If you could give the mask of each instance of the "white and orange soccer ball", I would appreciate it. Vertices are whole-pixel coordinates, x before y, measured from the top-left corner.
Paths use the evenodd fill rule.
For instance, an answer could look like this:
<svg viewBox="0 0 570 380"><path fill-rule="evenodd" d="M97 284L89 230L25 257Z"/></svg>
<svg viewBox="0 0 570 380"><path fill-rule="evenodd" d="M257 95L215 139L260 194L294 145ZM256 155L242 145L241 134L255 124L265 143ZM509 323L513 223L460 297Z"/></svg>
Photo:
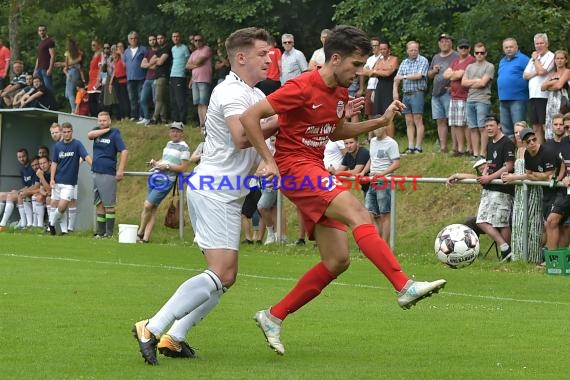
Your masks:
<svg viewBox="0 0 570 380"><path fill-rule="evenodd" d="M470 228L462 224L452 224L443 228L438 234L435 240L434 247L437 258L443 263L453 268L461 268L470 265L477 257L479 253L479 239L476 233Z"/></svg>

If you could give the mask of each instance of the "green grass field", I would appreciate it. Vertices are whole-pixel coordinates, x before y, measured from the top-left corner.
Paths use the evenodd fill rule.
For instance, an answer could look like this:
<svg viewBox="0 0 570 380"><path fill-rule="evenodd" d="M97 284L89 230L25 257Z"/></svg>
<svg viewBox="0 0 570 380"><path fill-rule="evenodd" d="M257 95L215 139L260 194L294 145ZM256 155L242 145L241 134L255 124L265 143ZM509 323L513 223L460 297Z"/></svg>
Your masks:
<svg viewBox="0 0 570 380"><path fill-rule="evenodd" d="M245 246L240 253L240 273L236 284L204 322L192 330L188 338L191 345L198 348L198 358L192 361L159 357L160 365L154 368L144 364L130 330L135 321L152 316L183 280L203 270L204 262L198 249L186 243L131 245L79 236L54 237L25 232L0 234L0 366L3 379L127 379L187 378L208 379L476 379L565 378L564 360L570 356L567 324L570 308L569 277L549 276L524 263L501 264L491 255L462 270L452 270L438 263L429 245L416 245L415 250L399 253L405 272L420 279L446 278L449 284L444 291L406 311L399 308L389 283L356 251L352 252L353 261L350 270L332 284L314 301L287 319L281 336L288 352L280 358L267 345L251 318L255 312L276 302L317 259L316 251L311 245L304 248Z"/></svg>

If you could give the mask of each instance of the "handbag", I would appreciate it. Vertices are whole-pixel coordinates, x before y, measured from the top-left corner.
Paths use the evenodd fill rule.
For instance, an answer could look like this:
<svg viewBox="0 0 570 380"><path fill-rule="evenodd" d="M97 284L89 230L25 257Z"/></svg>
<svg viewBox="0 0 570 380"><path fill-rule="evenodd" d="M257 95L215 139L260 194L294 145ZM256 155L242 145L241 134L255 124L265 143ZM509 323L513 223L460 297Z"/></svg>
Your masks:
<svg viewBox="0 0 570 380"><path fill-rule="evenodd" d="M176 180L173 187L172 197L169 204L165 218L164 223L165 227L176 229L180 227L179 218L180 214L179 201L177 194L179 197L177 186L177 180Z"/></svg>

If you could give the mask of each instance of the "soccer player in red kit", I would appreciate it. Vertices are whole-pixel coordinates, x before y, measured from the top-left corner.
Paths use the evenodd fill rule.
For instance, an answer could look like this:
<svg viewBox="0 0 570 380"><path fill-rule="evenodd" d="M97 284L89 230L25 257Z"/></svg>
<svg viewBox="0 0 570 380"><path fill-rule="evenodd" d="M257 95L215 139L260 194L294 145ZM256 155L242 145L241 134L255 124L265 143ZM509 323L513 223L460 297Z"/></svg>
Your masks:
<svg viewBox="0 0 570 380"><path fill-rule="evenodd" d="M341 25L334 29L324 45L325 63L322 68L308 72L288 81L278 90L248 109L240 118L249 140L262 157L264 166L260 173L270 182L276 176L293 178L297 186L283 186L282 191L301 211L309 237L316 240L322 260L302 276L294 288L280 301L269 309L257 312L254 319L263 332L271 348L279 354L284 354L285 350L280 338L281 323L286 317L317 297L324 288L348 268L350 261L346 229L350 228L357 244L366 257L378 268L391 283L397 292L397 301L402 308L408 309L420 300L443 288L447 281L419 282L410 279L401 269L400 264L387 244L378 235L367 211L359 200L349 191L331 178L323 164L324 148L329 138L334 141L357 136L388 124L405 106L400 102L395 100L381 117L357 123L347 123L344 119L360 111L364 102L363 97L349 101L347 88L364 64L371 51L370 39L360 30L351 26ZM279 130L276 142L276 152L274 157L265 144L260 124L261 120L275 114L279 115ZM313 186L301 186L310 182Z"/></svg>

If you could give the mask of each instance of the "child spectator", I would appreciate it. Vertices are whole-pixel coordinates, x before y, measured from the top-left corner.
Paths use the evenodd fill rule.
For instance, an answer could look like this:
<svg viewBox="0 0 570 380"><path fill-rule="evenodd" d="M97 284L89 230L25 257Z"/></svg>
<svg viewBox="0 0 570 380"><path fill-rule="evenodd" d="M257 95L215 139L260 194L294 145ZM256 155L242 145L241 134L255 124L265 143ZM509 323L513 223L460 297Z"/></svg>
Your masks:
<svg viewBox="0 0 570 380"><path fill-rule="evenodd" d="M89 95L86 90L84 81L80 79L76 81L75 86L76 87L75 106L74 114L86 116L90 115L89 114Z"/></svg>

